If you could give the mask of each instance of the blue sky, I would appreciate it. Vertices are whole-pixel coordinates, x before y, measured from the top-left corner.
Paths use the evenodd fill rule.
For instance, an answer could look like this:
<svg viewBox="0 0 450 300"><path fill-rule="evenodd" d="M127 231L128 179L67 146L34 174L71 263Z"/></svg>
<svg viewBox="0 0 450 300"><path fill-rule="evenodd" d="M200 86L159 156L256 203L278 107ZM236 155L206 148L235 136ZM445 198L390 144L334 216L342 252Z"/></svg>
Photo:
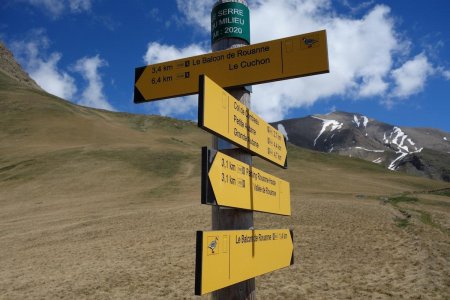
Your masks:
<svg viewBox="0 0 450 300"><path fill-rule="evenodd" d="M269 121L326 113L335 110L357 112L395 125L406 126L432 127L450 131L450 37L448 33L450 5L449 0L416 1L294 0L250 0L252 44L323 29L327 29L331 73L326 74L254 86L252 98L252 109ZM101 0L7 0L0 3L0 38L34 79L47 91L78 104L118 111L148 114L160 114L186 119L195 119L197 114L197 97L193 96L142 104L133 104L134 67L204 53L210 51L210 13L214 0L178 1L134 0L127 1Z"/></svg>

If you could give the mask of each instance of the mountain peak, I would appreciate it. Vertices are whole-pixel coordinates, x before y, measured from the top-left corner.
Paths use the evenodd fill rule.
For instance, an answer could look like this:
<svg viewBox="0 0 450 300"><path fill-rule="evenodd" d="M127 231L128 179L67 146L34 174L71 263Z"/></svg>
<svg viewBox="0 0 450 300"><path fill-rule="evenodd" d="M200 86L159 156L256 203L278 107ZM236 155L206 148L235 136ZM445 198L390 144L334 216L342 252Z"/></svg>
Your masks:
<svg viewBox="0 0 450 300"><path fill-rule="evenodd" d="M368 117L359 113L352 113L341 111L335 111L330 113L311 115L303 118L291 119L274 123L275 127L282 128L289 142L298 146L322 152L332 152L342 155L364 159L382 165L391 170L405 170L411 173L448 181L450 170L450 141L450 133L423 128L410 128L387 124ZM436 154L441 159L435 159Z"/></svg>
<svg viewBox="0 0 450 300"><path fill-rule="evenodd" d="M30 77L28 73L24 71L20 64L15 60L14 56L10 50L0 41L0 71L6 75L20 83L22 85L35 89L42 90L42 88Z"/></svg>

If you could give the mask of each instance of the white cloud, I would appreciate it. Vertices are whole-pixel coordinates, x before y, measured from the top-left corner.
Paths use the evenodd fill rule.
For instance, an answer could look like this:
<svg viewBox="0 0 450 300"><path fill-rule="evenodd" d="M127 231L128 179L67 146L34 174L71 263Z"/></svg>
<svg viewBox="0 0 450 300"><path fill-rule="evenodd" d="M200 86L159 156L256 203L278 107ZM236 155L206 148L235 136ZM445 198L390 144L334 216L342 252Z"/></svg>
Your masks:
<svg viewBox="0 0 450 300"><path fill-rule="evenodd" d="M388 87L385 77L389 74L392 64L392 56L402 44L397 38L393 29L394 24L389 15L390 11L387 6L377 6L361 19L356 19L337 17L330 10L330 1L290 1L296 4L291 6L272 3L275 1L266 1L251 14L255 25L253 31L255 37L259 41L266 37L266 32L272 38L298 34L298 28L302 28L302 32L307 32L323 29L327 29L330 69L330 74L316 76L295 80L296 84L288 82L279 84L278 90L288 90L285 94L288 101L277 100L281 104L285 103L284 109L310 105L321 98L337 95L345 96L349 95L361 97L369 97L385 93ZM281 26L272 26L263 20L272 17L279 13L287 15L286 20ZM265 24L263 29L258 29L258 24ZM257 106L265 106L264 102Z"/></svg>
<svg viewBox="0 0 450 300"><path fill-rule="evenodd" d="M49 42L42 30L34 30L32 33L33 39L22 41L17 41L12 43L12 48L17 57L33 79L45 90L52 94L65 99L72 99L77 90L74 79L67 73L59 69L58 64L62 56L59 52L53 52L47 58L43 53L48 46Z"/></svg>
<svg viewBox="0 0 450 300"><path fill-rule="evenodd" d="M57 18L66 12L79 13L91 10L92 2L94 0L20 0L20 2L25 2L42 9L51 15L52 17Z"/></svg>
<svg viewBox="0 0 450 300"><path fill-rule="evenodd" d="M177 6L179 11L183 13L184 17L184 21L188 24L192 24L197 25L207 32L209 32L211 26L210 19L211 9L216 1L214 0L193 0L189 1L183 0L177 0Z"/></svg>
<svg viewBox="0 0 450 300"><path fill-rule="evenodd" d="M450 71L448 70L444 70L443 72L443 76L448 80L450 80Z"/></svg>
<svg viewBox="0 0 450 300"><path fill-rule="evenodd" d="M401 71L394 71L394 67L399 61L416 60L410 56L411 42L396 31L396 25L389 6L383 5L374 5L372 0L350 8L354 12L366 12L362 17L346 16L338 13L333 9L332 0L250 0L252 43L256 43L323 29L327 30L330 69L331 73L253 86L252 109L270 122L284 118L291 109L310 106L319 100L335 96L357 99L376 97L382 99L389 97L391 102L401 95L410 95L421 90L426 79L433 73L431 64L418 76L409 75L404 81L398 80L395 74L405 73L409 67ZM206 33L210 31L210 13L215 0L177 0L178 9L183 15L182 19L186 24L195 26ZM173 46L151 43L145 56L147 64L200 54L206 49L198 44L180 49ZM427 61L427 56L423 54L421 58ZM442 72L443 77L449 74ZM344 0L343 5L349 2Z"/></svg>
<svg viewBox="0 0 450 300"><path fill-rule="evenodd" d="M181 58L203 54L208 51L201 46L193 44L180 49L173 46L153 42L148 44L148 48L146 53L143 58L147 64L152 64L167 61L175 60ZM193 111L198 105L198 96L188 96L156 102L156 108L159 114L165 116L182 117L183 115Z"/></svg>
<svg viewBox="0 0 450 300"><path fill-rule="evenodd" d="M348 95L363 97L370 97L385 93L389 86L386 80L392 66L392 55L402 47L403 43L399 40L394 31L394 23L389 15L391 10L386 6L377 6L361 19L337 17L333 10L329 0L291 0L287 1L267 0L258 0L250 2L251 12L251 22L252 42L255 43L317 30L327 29L329 49L330 74L321 75L256 86L253 89L253 109L269 121L273 121L284 117L291 108L311 105L316 101L322 98L339 95L343 96ZM186 22L193 23L209 32L210 14L213 1L178 1L178 7L185 16ZM161 58L165 50L178 54L176 48L167 46L166 49L157 49ZM267 20L276 20L276 26ZM190 52L182 48L180 52ZM154 61L154 59L147 59L147 62Z"/></svg>
<svg viewBox="0 0 450 300"><path fill-rule="evenodd" d="M93 57L85 57L77 61L73 69L78 72L82 75L84 79L88 81L88 85L86 89L82 92L82 100L79 101L78 104L90 107L98 108L112 111L116 110L108 102L103 92L103 84L102 79L98 71L98 69L102 67L107 66L107 62L97 55Z"/></svg>
<svg viewBox="0 0 450 300"><path fill-rule="evenodd" d="M446 69L443 67L440 67L436 68L437 73L438 73L443 76L446 80L450 80L450 70Z"/></svg>
<svg viewBox="0 0 450 300"><path fill-rule="evenodd" d="M164 116L181 117L192 112L197 109L198 105L198 97L199 96L195 95L190 96L159 101L155 104L159 113ZM196 118L196 113L195 116Z"/></svg>
<svg viewBox="0 0 450 300"><path fill-rule="evenodd" d="M74 12L90 11L91 9L92 4L92 0L69 0L69 6L71 11Z"/></svg>
<svg viewBox="0 0 450 300"><path fill-rule="evenodd" d="M35 79L39 86L40 86L49 93L60 97L64 99L72 99L77 90L74 79L70 75L63 71L58 70L58 66L57 65L61 58L61 53L52 53L48 59L49 60L40 60L36 61L37 67L30 72L30 76Z"/></svg>
<svg viewBox="0 0 450 300"><path fill-rule="evenodd" d="M432 74L434 70L432 66L425 55L422 53L412 59L406 62L399 68L392 71L392 76L395 82L395 86L392 92L392 96L402 98L415 94L423 90L428 76Z"/></svg>
<svg viewBox="0 0 450 300"><path fill-rule="evenodd" d="M147 51L143 58L147 64L152 64L167 61L175 60L181 58L198 55L202 54L207 52L207 50L203 48L199 45L193 44L188 46L184 48L179 49L174 46L161 44L156 42L148 43Z"/></svg>
<svg viewBox="0 0 450 300"><path fill-rule="evenodd" d="M357 13L362 10L367 8L374 4L375 1L373 0L356 4L351 3L347 0L340 0L341 4L348 8L352 13Z"/></svg>
<svg viewBox="0 0 450 300"><path fill-rule="evenodd" d="M63 56L59 53L53 52L46 56L46 50L49 48L50 42L43 29L33 29L29 35L30 37L22 41L16 41L12 43L12 49L15 55L33 79L46 91L62 98L76 102L81 105L114 111L114 107L107 101L103 91L103 83L98 69L108 65L106 61L101 59L99 55L79 59L69 71L80 73L87 82L87 87L81 92L81 101L74 101L74 98L78 96L76 82L74 78L57 66Z"/></svg>
<svg viewBox="0 0 450 300"><path fill-rule="evenodd" d="M260 113L263 117L271 121L282 119L293 108L311 105L318 100L332 96L336 96L364 98L383 95L389 90L389 84L387 79L393 63L393 56L408 45L399 39L394 30L394 22L390 16L390 9L386 6L380 5L375 7L360 19L337 17L331 9L331 2L326 0L314 1L309 0L301 1L291 1L287 4L281 1L266 0L260 1L253 7L251 16L253 40L257 42L323 29L327 29L330 70L329 74L313 76L270 84L255 86L253 98L258 98L252 103L256 112ZM281 15L285 16L275 26L267 21ZM300 33L297 28L303 28Z"/></svg>
<svg viewBox="0 0 450 300"><path fill-rule="evenodd" d="M64 8L64 3L63 1L55 0L29 0L25 2L27 2L33 5L41 8L48 12L50 15L54 16L58 16L63 12Z"/></svg>

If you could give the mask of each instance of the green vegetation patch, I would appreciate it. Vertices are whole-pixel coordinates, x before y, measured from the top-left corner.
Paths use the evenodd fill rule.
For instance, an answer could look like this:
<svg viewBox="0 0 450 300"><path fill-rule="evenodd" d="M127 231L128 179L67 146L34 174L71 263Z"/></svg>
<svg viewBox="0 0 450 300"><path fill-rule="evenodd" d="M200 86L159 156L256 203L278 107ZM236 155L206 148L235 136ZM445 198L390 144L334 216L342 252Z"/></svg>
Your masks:
<svg viewBox="0 0 450 300"><path fill-rule="evenodd" d="M82 151L81 147L76 149L69 149L50 152L44 154L31 156L26 159L13 159L4 164L0 168L0 182L5 181L15 181L19 180L26 181L33 180L47 173L52 173L57 168L71 160L78 159Z"/></svg>
<svg viewBox="0 0 450 300"><path fill-rule="evenodd" d="M110 161L116 161L128 164L144 172L148 172L163 177L171 177L177 173L184 162L189 159L193 159L188 155L178 152L159 152L144 148L131 148L133 149L101 150L89 151L87 154L98 159Z"/></svg>
<svg viewBox="0 0 450 300"><path fill-rule="evenodd" d="M446 207L450 207L450 202L437 200L421 199L420 202L427 205L436 206Z"/></svg>
<svg viewBox="0 0 450 300"><path fill-rule="evenodd" d="M409 220L410 219L406 218L395 217L394 222L395 220L396 225L401 228L403 228L407 227L410 223L409 224Z"/></svg>
<svg viewBox="0 0 450 300"><path fill-rule="evenodd" d="M433 222L431 214L427 212L422 211L418 211L420 212L420 218L421 222L427 225L429 225L435 227L436 227L436 224Z"/></svg>
<svg viewBox="0 0 450 300"><path fill-rule="evenodd" d="M196 129L196 127L194 123L190 121L177 120L172 118L153 115L148 116L146 115L136 115L121 113L118 117L124 117L128 123L130 128L136 130L143 132L154 129L163 129L172 133L189 132Z"/></svg>
<svg viewBox="0 0 450 300"><path fill-rule="evenodd" d="M418 198L410 196L404 195L400 195L402 196L389 197L388 200L391 204L396 205L399 203L403 202L410 203L414 203L418 201Z"/></svg>
<svg viewBox="0 0 450 300"><path fill-rule="evenodd" d="M67 164L79 163L84 164L88 163L94 165L95 162L117 163L126 164L135 169L153 176L168 178L175 176L188 160L194 160L194 157L178 152L165 152L153 151L147 148L135 148L95 150L88 151L79 146L79 148L65 149L32 156L27 159L13 159L6 161L0 165L0 181L33 180L45 174L53 173L58 169L61 173L65 170L71 170L71 166L64 167Z"/></svg>
<svg viewBox="0 0 450 300"><path fill-rule="evenodd" d="M170 181L172 182L167 182L159 186L152 189L146 193L146 197L147 196L154 198L159 198L171 195L180 191L180 187L179 189L181 183L178 181Z"/></svg>
<svg viewBox="0 0 450 300"><path fill-rule="evenodd" d="M446 189L439 190L431 191L430 190L430 194L432 194L442 196L450 197L450 188Z"/></svg>
<svg viewBox="0 0 450 300"><path fill-rule="evenodd" d="M450 237L450 229L446 228L440 224L434 221L431 214L422 210L415 210L416 212L420 214L420 221L424 224L430 226L439 230L445 234L449 235Z"/></svg>

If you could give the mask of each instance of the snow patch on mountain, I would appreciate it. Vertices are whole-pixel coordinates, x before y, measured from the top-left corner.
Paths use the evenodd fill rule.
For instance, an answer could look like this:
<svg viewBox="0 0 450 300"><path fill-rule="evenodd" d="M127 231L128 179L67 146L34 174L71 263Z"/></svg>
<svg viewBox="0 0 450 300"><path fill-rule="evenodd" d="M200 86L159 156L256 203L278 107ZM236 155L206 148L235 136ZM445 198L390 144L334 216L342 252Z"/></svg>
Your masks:
<svg viewBox="0 0 450 300"><path fill-rule="evenodd" d="M362 116L363 120L363 123L364 127L367 127L367 125L369 121L367 117L366 116Z"/></svg>
<svg viewBox="0 0 450 300"><path fill-rule="evenodd" d="M383 153L386 151L384 150L374 150L368 149L361 147L355 147L353 148L358 149L370 152Z"/></svg>
<svg viewBox="0 0 450 300"><path fill-rule="evenodd" d="M398 156L395 160L394 159L388 167L389 170L395 171L397 169L398 165L396 165L396 163L408 155L410 153L404 153L398 152L396 153L401 153L400 156Z"/></svg>
<svg viewBox="0 0 450 300"><path fill-rule="evenodd" d="M383 140L386 145L390 145L393 149L399 156L392 161L388 168L388 169L392 170L396 170L398 167L398 163L405 157L409 154L416 153L420 153L424 148L418 148L413 140L398 127L393 127L392 131L387 138L386 132L384 133ZM409 146L405 145L407 141L411 147L411 148L415 148L410 150Z"/></svg>
<svg viewBox="0 0 450 300"><path fill-rule="evenodd" d="M371 162L375 163L379 164L383 162L383 160L380 156L380 158L375 159L377 160L375 160Z"/></svg>
<svg viewBox="0 0 450 300"><path fill-rule="evenodd" d="M447 137L443 137L443 140L447 141L448 140Z"/></svg>
<svg viewBox="0 0 450 300"><path fill-rule="evenodd" d="M287 132L284 126L281 123L277 125L277 129L286 137L286 140L289 140Z"/></svg>
<svg viewBox="0 0 450 300"><path fill-rule="evenodd" d="M393 132L392 131L390 136L391 140L391 143L397 145L398 148L405 151L405 152L409 152L408 146L404 145L404 141L406 140L407 136L399 127L394 127ZM395 135L394 137L392 136Z"/></svg>
<svg viewBox="0 0 450 300"><path fill-rule="evenodd" d="M330 131L331 132L341 129L344 124L339 122L335 120L331 120L323 119L315 116L311 116L314 118L322 121L322 128L319 134L314 141L314 146L316 145L317 141L322 134L327 130L327 128L331 126Z"/></svg>
<svg viewBox="0 0 450 300"><path fill-rule="evenodd" d="M358 118L355 114L354 116L353 121L356 125L358 128L360 125L360 123Z"/></svg>
<svg viewBox="0 0 450 300"><path fill-rule="evenodd" d="M358 128L362 125L366 128L369 121L367 117L362 115L360 119L357 115L353 115L353 119L352 121Z"/></svg>

